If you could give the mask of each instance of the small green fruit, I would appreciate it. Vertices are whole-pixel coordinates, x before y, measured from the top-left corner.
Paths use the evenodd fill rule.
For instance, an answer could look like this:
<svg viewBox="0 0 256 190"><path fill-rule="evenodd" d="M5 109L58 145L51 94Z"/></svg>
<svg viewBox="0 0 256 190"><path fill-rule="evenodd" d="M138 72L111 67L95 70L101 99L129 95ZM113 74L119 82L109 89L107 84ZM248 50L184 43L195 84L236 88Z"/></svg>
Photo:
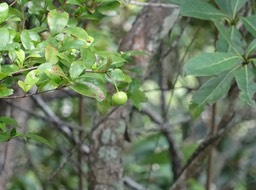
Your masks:
<svg viewBox="0 0 256 190"><path fill-rule="evenodd" d="M112 96L112 103L115 105L123 105L127 102L128 98L126 93L122 91L120 91L116 93Z"/></svg>

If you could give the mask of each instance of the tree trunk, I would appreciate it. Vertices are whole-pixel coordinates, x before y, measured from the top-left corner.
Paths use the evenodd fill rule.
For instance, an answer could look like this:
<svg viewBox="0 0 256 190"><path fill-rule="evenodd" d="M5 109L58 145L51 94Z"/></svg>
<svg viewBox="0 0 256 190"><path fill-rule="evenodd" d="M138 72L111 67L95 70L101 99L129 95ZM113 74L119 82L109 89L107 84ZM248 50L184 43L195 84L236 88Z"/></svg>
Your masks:
<svg viewBox="0 0 256 190"><path fill-rule="evenodd" d="M0 144L0 190L5 190L9 179L12 175L14 173L14 169L16 157L16 153L21 149L22 144L14 139L10 140L10 141L3 143ZM21 128L16 129L20 131L21 131L25 129L29 115L25 112L23 112L17 109L15 109L1 101L0 102L1 108L0 112L0 116L10 116L17 121ZM32 103L29 98L25 98L21 99L17 99L16 98L15 103L22 105L27 109L32 109Z"/></svg>
<svg viewBox="0 0 256 190"><path fill-rule="evenodd" d="M121 119L127 117L130 110L128 106L126 107L120 107L113 113L100 125L92 130L91 135L89 162L89 190L123 190L123 175L122 156L122 152L124 141L125 126ZM120 50L124 51L129 50L138 50L147 52L151 55L135 57L136 67L140 67L142 71L144 71L142 78L144 79L147 74L150 61L153 58L159 47L161 39L165 37L172 27L178 16L178 10L169 8L155 7L148 6L144 8L135 21L132 28L123 40L120 46ZM149 3L162 2L158 0L151 0Z"/></svg>

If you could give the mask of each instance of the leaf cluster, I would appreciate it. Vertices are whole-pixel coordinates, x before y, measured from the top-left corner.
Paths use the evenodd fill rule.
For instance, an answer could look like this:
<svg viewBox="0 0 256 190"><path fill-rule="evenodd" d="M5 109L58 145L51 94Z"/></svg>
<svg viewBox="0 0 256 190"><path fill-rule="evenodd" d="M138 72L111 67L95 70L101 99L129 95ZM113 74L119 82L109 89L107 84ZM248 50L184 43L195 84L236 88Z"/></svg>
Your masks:
<svg viewBox="0 0 256 190"><path fill-rule="evenodd" d="M199 116L204 109L205 106L214 103L224 97L228 92L232 84L236 84L240 90L240 99L250 106L255 107L255 102L252 98L256 91L255 74L255 44L256 28L255 30L256 15L244 16L240 14L240 10L243 9L248 1L246 0L236 0L232 1L226 0L216 0L214 5L202 0L190 0L181 4L181 14L184 16L193 17L199 19L212 21L218 31L218 39L216 43L216 51L213 53L203 53L190 59L186 64L184 69L186 75L191 75L199 77L212 77L204 84L203 84L193 96L190 108L191 114L195 117ZM252 37L248 40L245 34L241 32L243 27Z"/></svg>

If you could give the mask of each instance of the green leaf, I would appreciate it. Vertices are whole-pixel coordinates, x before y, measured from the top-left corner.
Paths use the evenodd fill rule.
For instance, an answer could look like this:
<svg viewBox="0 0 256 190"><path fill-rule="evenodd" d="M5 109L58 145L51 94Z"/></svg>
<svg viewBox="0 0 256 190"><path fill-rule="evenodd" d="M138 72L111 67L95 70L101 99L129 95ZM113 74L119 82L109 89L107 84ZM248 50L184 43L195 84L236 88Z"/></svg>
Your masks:
<svg viewBox="0 0 256 190"><path fill-rule="evenodd" d="M9 11L9 7L7 3L1 3L0 6L0 24L6 21L6 20L8 16Z"/></svg>
<svg viewBox="0 0 256 190"><path fill-rule="evenodd" d="M225 39L228 44L228 49L226 51L230 52L235 53L240 56L243 54L243 50L242 45L243 44L241 40L242 38L241 33L234 27L236 26L229 27L231 28L226 28L221 24L217 22L214 22L214 23L218 30L222 38Z"/></svg>
<svg viewBox="0 0 256 190"><path fill-rule="evenodd" d="M209 76L221 73L222 72L228 70L232 68L236 65L238 64L239 60L242 61L240 56L235 55L230 53L224 53L216 52L214 53L204 53L200 55L189 60L185 66L185 72L187 75L202 76Z"/></svg>
<svg viewBox="0 0 256 190"><path fill-rule="evenodd" d="M24 82L27 84L25 85L30 85L31 87L35 85L39 80L40 74L40 70L33 70L29 72L26 76Z"/></svg>
<svg viewBox="0 0 256 190"><path fill-rule="evenodd" d="M140 82L138 80L134 80L130 83L128 93L129 99L131 99L136 108L140 110L141 108L141 103L146 102L147 100L147 98L145 94L141 89L140 91Z"/></svg>
<svg viewBox="0 0 256 190"><path fill-rule="evenodd" d="M23 30L21 33L20 38L21 36L21 40L23 47L27 50L31 50L35 48L35 46L34 42L40 42L40 37L36 32L29 30Z"/></svg>
<svg viewBox="0 0 256 190"><path fill-rule="evenodd" d="M113 81L116 81L130 83L132 81L130 77L128 75L124 74L122 70L117 68L112 70L109 72L109 75Z"/></svg>
<svg viewBox="0 0 256 190"><path fill-rule="evenodd" d="M256 39L254 39L249 45L246 50L245 52L245 56L247 59L249 55L253 52L255 52L256 48Z"/></svg>
<svg viewBox="0 0 256 190"><path fill-rule="evenodd" d="M16 128L12 128L10 132L10 137L14 137L17 133L17 132Z"/></svg>
<svg viewBox="0 0 256 190"><path fill-rule="evenodd" d="M235 78L238 86L240 90L240 99L245 102L249 105L251 106L255 106L256 105L254 100L252 100L252 98L256 91L256 84L254 80L255 75L248 67L248 65L244 65L244 66L235 72Z"/></svg>
<svg viewBox="0 0 256 190"><path fill-rule="evenodd" d="M85 30L79 27L69 27L65 29L65 32L72 35L73 36L82 40L89 46L90 45L93 43L94 39L93 37L89 36Z"/></svg>
<svg viewBox="0 0 256 190"><path fill-rule="evenodd" d="M2 84L0 84L0 97L5 97L13 94L13 89L10 89L5 86Z"/></svg>
<svg viewBox="0 0 256 190"><path fill-rule="evenodd" d="M192 17L201 19L206 20L221 19L227 17L229 17L228 16L210 4L204 1L200 0L189 0L187 1L181 5L181 15L184 16Z"/></svg>
<svg viewBox="0 0 256 190"><path fill-rule="evenodd" d="M31 87L32 86L29 86L25 83L23 81L19 80L18 83L19 87L25 92L28 92Z"/></svg>
<svg viewBox="0 0 256 190"><path fill-rule="evenodd" d="M7 28L0 28L0 50L6 49L4 48L8 45L9 41L9 32Z"/></svg>
<svg viewBox="0 0 256 190"><path fill-rule="evenodd" d="M11 138L9 133L7 132L4 133L0 132L0 143L5 142L10 140L10 138Z"/></svg>
<svg viewBox="0 0 256 190"><path fill-rule="evenodd" d="M63 31L63 30L66 26L68 22L69 18L69 14L65 12L60 12L54 9L55 10L51 10L48 14L47 19L50 30L53 35L54 35Z"/></svg>
<svg viewBox="0 0 256 190"><path fill-rule="evenodd" d="M215 102L227 94L227 93L230 88L232 80L234 76L234 72L237 68L236 66L235 68L227 72L221 74L208 80L205 84L201 86L199 90L193 95L192 102L193 106L191 106L191 110L190 111L192 115L198 115L199 112L205 105L214 103Z"/></svg>
<svg viewBox="0 0 256 190"><path fill-rule="evenodd" d="M246 17L242 17L242 21L247 30L255 37L256 37L256 15L251 15L253 16Z"/></svg>
<svg viewBox="0 0 256 190"><path fill-rule="evenodd" d="M116 9L120 6L120 3L116 1L112 2L101 3L101 6L98 7L97 10L98 11L103 14L105 14L110 11L112 11Z"/></svg>
<svg viewBox="0 0 256 190"><path fill-rule="evenodd" d="M6 123L4 124L9 125L15 127L19 127L19 123L18 125L17 121L10 117L6 116L1 116L0 119L0 123Z"/></svg>
<svg viewBox="0 0 256 190"><path fill-rule="evenodd" d="M38 142L46 145L52 148L54 147L50 142L41 136L31 133L24 134L20 133L19 133L14 137L19 137L28 138Z"/></svg>
<svg viewBox="0 0 256 190"><path fill-rule="evenodd" d="M69 73L71 78L74 79L78 77L86 68L85 69L85 64L81 61L76 61L72 63L70 67Z"/></svg>
<svg viewBox="0 0 256 190"><path fill-rule="evenodd" d="M59 60L58 55L58 51L55 47L48 45L47 47L46 45L45 52L45 57L47 62L52 64L56 64Z"/></svg>
<svg viewBox="0 0 256 190"><path fill-rule="evenodd" d="M100 102L104 100L106 97L106 89L104 85L104 84L98 82L94 80L86 82L87 81L81 82L77 82L73 84L70 88L78 93L88 97L92 97L96 99L96 100Z"/></svg>
<svg viewBox="0 0 256 190"><path fill-rule="evenodd" d="M96 58L94 52L89 48L81 48L81 56L83 60L84 61L86 66L88 67L86 68L91 68L96 61Z"/></svg>
<svg viewBox="0 0 256 190"><path fill-rule="evenodd" d="M232 16L232 19L235 19L236 18L236 14L245 4L248 0L215 0L215 1L222 11L231 16Z"/></svg>
<svg viewBox="0 0 256 190"><path fill-rule="evenodd" d="M17 58L17 63L20 69L21 68L23 67L23 65L25 58L25 52L21 49L17 50L15 50L15 53L18 59Z"/></svg>

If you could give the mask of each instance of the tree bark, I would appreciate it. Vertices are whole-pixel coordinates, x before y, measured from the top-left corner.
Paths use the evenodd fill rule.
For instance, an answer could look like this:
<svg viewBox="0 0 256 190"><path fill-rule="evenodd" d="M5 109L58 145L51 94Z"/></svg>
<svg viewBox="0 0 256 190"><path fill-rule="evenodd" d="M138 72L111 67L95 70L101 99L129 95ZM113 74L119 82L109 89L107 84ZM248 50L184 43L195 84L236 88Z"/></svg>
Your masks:
<svg viewBox="0 0 256 190"><path fill-rule="evenodd" d="M14 172L14 168L16 159L16 154L17 154L20 149L21 151L22 144L14 139L10 140L10 141L3 143L0 144L0 190L5 190L9 179L12 175ZM16 129L22 131L26 128L27 124L27 119L28 121L29 115L25 112L23 112L17 109L12 108L12 107L7 105L0 101L1 108L0 112L0 116L10 116L17 121L21 128ZM15 101L17 104L22 105L26 107L26 109L32 109L32 103L29 98L25 98L21 99L16 99Z"/></svg>
<svg viewBox="0 0 256 190"><path fill-rule="evenodd" d="M123 175L122 156L122 152L124 141L125 126L121 118L126 118L130 111L130 106L120 107L113 113L100 125L93 129L90 136L91 138L89 160L89 190L123 190ZM144 56L135 57L135 66L140 67L143 72L142 80L148 75L148 68L151 61L158 49L161 41L167 34L169 32L177 18L179 10L170 8L154 7L149 6L144 8L138 16L131 29L125 37L120 45L120 51L135 50L144 51L151 54ZM150 3L162 2L158 0L151 0Z"/></svg>

